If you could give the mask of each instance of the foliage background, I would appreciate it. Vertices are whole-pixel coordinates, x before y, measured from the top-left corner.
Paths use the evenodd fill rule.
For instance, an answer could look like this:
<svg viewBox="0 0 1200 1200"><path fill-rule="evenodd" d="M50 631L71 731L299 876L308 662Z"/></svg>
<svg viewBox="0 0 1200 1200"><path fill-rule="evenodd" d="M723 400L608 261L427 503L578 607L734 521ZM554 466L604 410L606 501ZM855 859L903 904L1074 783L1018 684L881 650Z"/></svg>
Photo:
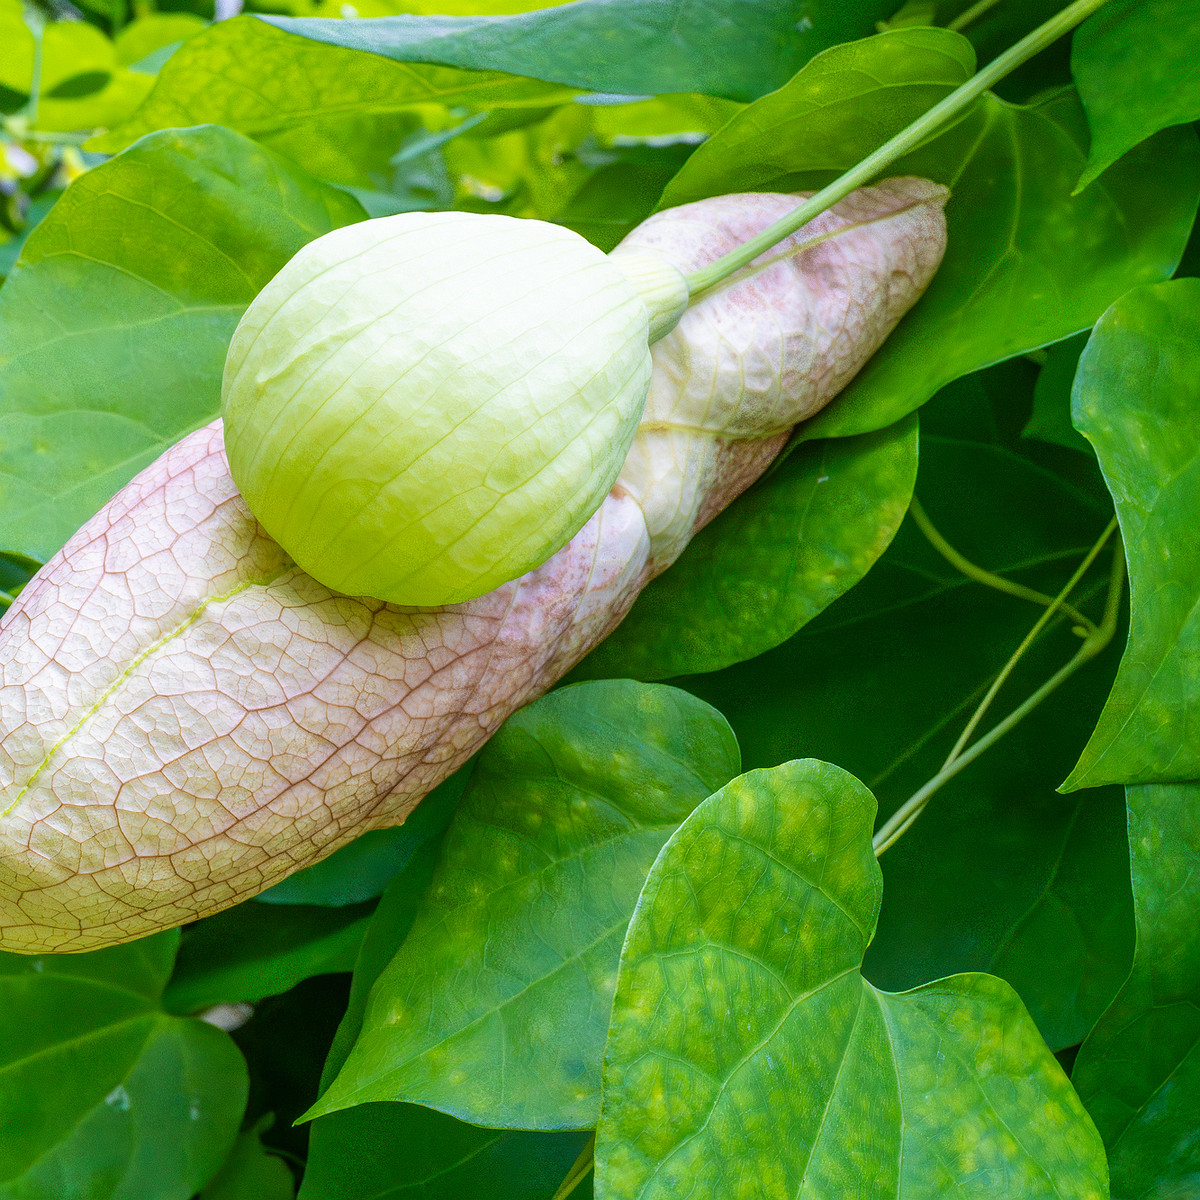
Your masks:
<svg viewBox="0 0 1200 1200"><path fill-rule="evenodd" d="M950 252L929 293L841 398L797 433L786 459L708 528L561 689L514 717L471 767L440 787L401 830L371 834L257 899L181 930L76 958L0 956L0 1197L101 1199L454 1197L549 1198L572 1171L599 1195L728 1194L1105 1195L1127 1198L1199 1195L1199 717L1200 300L1198 8L1188 0L1115 0L895 168L950 184ZM655 208L734 190L814 189L853 164L1059 7L1044 0L909 0L587 0L526 13L520 0L297 0L227 19L204 0L88 0L37 7L0 1L0 584L11 596L88 516L162 449L216 414L225 344L249 300L302 244L337 225L407 210L452 207L556 220L607 249ZM1039 612L993 579L1054 596L1116 508L1132 586L1118 636L983 756L944 785L913 829L875 864L870 832L931 777ZM1060 612L1006 678L995 711L1013 709L1073 655L1081 638ZM1106 553L1082 578L1070 600L1099 624L1111 573ZM994 578L963 574L931 542L928 527Z"/></svg>

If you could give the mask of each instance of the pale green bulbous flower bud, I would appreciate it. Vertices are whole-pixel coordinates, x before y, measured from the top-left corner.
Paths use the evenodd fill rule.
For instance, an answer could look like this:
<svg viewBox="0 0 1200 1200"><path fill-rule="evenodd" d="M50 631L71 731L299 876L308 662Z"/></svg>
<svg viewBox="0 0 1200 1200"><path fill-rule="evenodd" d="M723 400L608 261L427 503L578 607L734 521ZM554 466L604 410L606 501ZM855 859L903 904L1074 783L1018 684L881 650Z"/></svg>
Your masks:
<svg viewBox="0 0 1200 1200"><path fill-rule="evenodd" d="M232 339L222 388L225 441L233 478L259 522L307 572L331 589L405 605L435 606L473 599L537 566L566 544L599 505L621 469L643 408L650 378L649 340L672 326L686 305L687 285L675 267L641 262L629 273L574 232L541 221L451 212L403 214L340 229L302 248L251 304Z"/></svg>

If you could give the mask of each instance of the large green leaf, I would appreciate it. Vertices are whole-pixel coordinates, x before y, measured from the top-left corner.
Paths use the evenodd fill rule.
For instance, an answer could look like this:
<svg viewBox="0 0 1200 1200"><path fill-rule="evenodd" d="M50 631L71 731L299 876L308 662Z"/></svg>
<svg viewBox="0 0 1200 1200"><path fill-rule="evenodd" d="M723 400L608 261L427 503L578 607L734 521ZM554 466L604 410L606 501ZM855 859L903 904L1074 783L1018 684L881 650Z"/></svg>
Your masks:
<svg viewBox="0 0 1200 1200"><path fill-rule="evenodd" d="M1001 975L1017 989L1048 1041L1058 1049L1083 1037L1124 980L1132 952L1132 912L1120 788L1065 799L1054 790L1086 739L1114 673L1120 649L1112 646L1103 659L1080 672L987 754L942 789L911 831L882 860L888 892L877 937L867 954L866 973L875 984L896 991L956 970L980 970ZM767 766L802 755L840 762L873 787L886 816L939 770L960 729L998 670L1038 617L1037 607L969 581L936 554L908 520L867 578L785 645L751 662L681 682L726 714L739 738L747 767ZM918 495L935 526L970 559L1013 580L1054 594L1111 515L1103 483L1091 457L1021 439L1035 368L1015 362L953 385L924 410ZM999 698L992 717L997 720L1069 658L1079 643L1062 622L1031 651ZM1074 600L1095 618L1109 563L1102 561ZM1078 471L1079 483L1068 482L1059 472ZM1030 454L1057 468L1054 473L1030 460Z"/></svg>
<svg viewBox="0 0 1200 1200"><path fill-rule="evenodd" d="M890 543L908 507L917 469L917 423L911 418L879 433L803 446L699 533L675 565L646 589L624 621L577 669L576 677L628 676L647 679L714 670L755 656L783 642L864 576Z"/></svg>
<svg viewBox="0 0 1200 1200"><path fill-rule="evenodd" d="M1080 27L1073 37L1071 65L1091 128L1091 148L1079 187L1087 186L1130 149L1163 128L1200 119L1200 71L1196 50L1200 43L1200 10L1193 0L1112 0Z"/></svg>
<svg viewBox="0 0 1200 1200"><path fill-rule="evenodd" d="M216 1172L235 1139L248 1091L245 1065L228 1036L208 1024L166 1016L159 1000L179 942L174 931L124 946L83 955L25 957L0 953L0 1196L6 1200L143 1200L186 1200Z"/></svg>
<svg viewBox="0 0 1200 1200"><path fill-rule="evenodd" d="M320 176L349 184L370 185L372 170L383 169L405 135L418 126L414 105L476 105L551 103L567 94L563 88L492 71L466 72L451 67L404 64L298 37L249 16L218 23L186 43L164 66L147 101L125 123L88 143L89 148L110 152L122 149L146 133L171 127L217 122L260 142Z"/></svg>
<svg viewBox="0 0 1200 1200"><path fill-rule="evenodd" d="M165 1003L172 1012L194 1013L216 1004L252 1001L287 991L301 980L320 974L349 971L353 965L375 904L368 902L335 907L301 905L269 906L248 902L195 923L185 931L175 969L165 993Z"/></svg>
<svg viewBox="0 0 1200 1200"><path fill-rule="evenodd" d="M1200 510L1200 279L1182 279L1129 292L1102 316L1081 358L1076 378L1073 406L1073 422L1094 446L1117 507L1131 577L1131 619L1129 643L1111 694L1094 733L1064 789L1108 783L1165 782L1200 778L1200 542L1196 535L1196 515Z"/></svg>
<svg viewBox="0 0 1200 1200"><path fill-rule="evenodd" d="M629 94L696 92L738 100L750 100L782 84L813 54L826 47L870 32L874 21L890 13L891 0L659 0L590 0L517 15L468 17L397 16L358 21L268 18L283 29L334 45L367 51L403 63L436 63L542 79L592 91Z"/></svg>
<svg viewBox="0 0 1200 1200"><path fill-rule="evenodd" d="M547 1200L583 1145L583 1135L568 1133L537 1133L484 1129L464 1124L436 1110L409 1104L382 1102L359 1105L320 1117L312 1125L307 1165L300 1195L303 1200L456 1200L485 1193L496 1200ZM375 913L356 962L349 1002L325 1066L322 1083L330 1084L343 1065L360 1030L371 987L406 938L432 875L437 847L427 842L417 851L408 867L387 889Z"/></svg>
<svg viewBox="0 0 1200 1200"><path fill-rule="evenodd" d="M878 916L883 882L870 845L875 798L842 769L809 759L742 776L698 806L666 845L647 878L623 948L604 1066L604 1093L596 1146L596 1193L599 1200L670 1197L777 1200L891 1196L904 1200L945 1197L1102 1200L1108 1193L1103 1147L1085 1110L1015 994L1003 981L987 975L958 975L901 995L878 991L859 971Z"/></svg>
<svg viewBox="0 0 1200 1200"><path fill-rule="evenodd" d="M888 175L921 175L949 185L947 255L926 294L832 405L802 426L802 437L842 436L885 427L923 403L948 381L998 361L1062 339L1090 326L1107 306L1132 286L1167 278L1175 268L1191 228L1200 192L1200 148L1191 130L1166 131L1137 149L1095 186L1076 197L1071 192L1085 162L1086 120L1074 94L1061 92L1027 105L1011 105L989 94L951 129L889 168ZM698 149L666 191L664 205L737 190L811 190L862 159L963 78L971 70L970 46L947 30L899 30L825 52L778 92L750 105Z"/></svg>
<svg viewBox="0 0 1200 1200"><path fill-rule="evenodd" d="M1189 236L1200 192L1200 146L1192 129L1167 130L1141 145L1083 194L1071 195L1076 171L1081 169L1087 137L1083 114L1074 93L1062 92L1025 106L1010 105L989 96L956 128L897 163L890 173L925 176L948 184L953 192L946 209L949 234L948 251L928 291L844 392L803 429L805 437L840 436L879 427L924 402L948 381L995 362L1062 339L1089 327L1110 303L1132 287L1170 277Z"/></svg>
<svg viewBox="0 0 1200 1200"><path fill-rule="evenodd" d="M646 872L662 844L692 808L739 770L738 748L721 714L677 689L622 680L581 684L555 692L511 717L481 754L449 831L435 879L410 933L371 993L361 1036L336 1080L312 1112L318 1115L372 1100L413 1100L484 1126L532 1129L579 1129L593 1126L599 1100L599 1067L621 940Z"/></svg>
<svg viewBox="0 0 1200 1200"><path fill-rule="evenodd" d="M356 202L229 130L212 127L160 133L77 179L34 232L0 293L0 546L45 560L128 479L183 435L211 420L217 414L226 344L246 304L306 241L364 215Z"/></svg>
<svg viewBox="0 0 1200 1200"><path fill-rule="evenodd" d="M968 40L944 29L916 28L891 31L823 51L781 88L743 109L693 154L664 192L660 206L665 208L728 192L775 190L780 181L798 173L847 169L932 107L973 74L976 58Z"/></svg>
<svg viewBox="0 0 1200 1200"><path fill-rule="evenodd" d="M1200 783L1145 785L1128 788L1130 854L1137 919L1137 949L1131 976L1079 1051L1072 1077L1107 1146L1115 1200L1162 1200L1193 1195L1200 1172L1200 1143L1195 1135L1200 1102L1200 942L1196 937L1196 916L1200 906Z"/></svg>

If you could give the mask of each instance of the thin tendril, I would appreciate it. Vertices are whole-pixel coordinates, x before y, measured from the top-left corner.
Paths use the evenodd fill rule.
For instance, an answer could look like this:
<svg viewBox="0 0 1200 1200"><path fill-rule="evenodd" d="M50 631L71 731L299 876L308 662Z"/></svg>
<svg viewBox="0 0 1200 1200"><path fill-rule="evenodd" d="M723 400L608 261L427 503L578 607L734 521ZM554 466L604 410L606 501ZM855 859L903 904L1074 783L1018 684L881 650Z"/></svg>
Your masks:
<svg viewBox="0 0 1200 1200"><path fill-rule="evenodd" d="M1055 605L1047 610L1008 661L969 723L967 728L941 770L906 801L877 832L873 840L874 852L878 858L910 828L936 792L1013 728L1079 668L1102 652L1115 633L1125 574L1124 551L1119 537L1115 548L1103 618L1069 662L1057 672L1003 720L967 748L963 748L1004 681L1028 646L1044 626L1116 529L1115 517L1059 596Z"/></svg>
<svg viewBox="0 0 1200 1200"><path fill-rule="evenodd" d="M933 525L915 495L910 502L910 511L915 523L933 547L941 555L962 574L979 583L1005 593L1044 606L1056 605L1056 600L1048 595L1005 578L973 563L955 549ZM1066 603L1058 603L1057 607L1074 621L1079 628L1080 636L1087 636L1095 631L1095 624L1077 609Z"/></svg>

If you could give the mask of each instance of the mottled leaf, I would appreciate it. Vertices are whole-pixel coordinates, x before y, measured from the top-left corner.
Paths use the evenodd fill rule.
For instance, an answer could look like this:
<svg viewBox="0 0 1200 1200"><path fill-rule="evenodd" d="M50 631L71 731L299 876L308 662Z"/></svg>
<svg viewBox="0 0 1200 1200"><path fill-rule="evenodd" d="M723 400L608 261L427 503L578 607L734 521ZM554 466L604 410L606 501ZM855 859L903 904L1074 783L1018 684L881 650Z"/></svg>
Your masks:
<svg viewBox="0 0 1200 1200"><path fill-rule="evenodd" d="M693 807L738 771L737 745L720 714L676 689L624 680L587 683L553 693L511 717L482 753L448 833L436 876L411 931L371 993L361 1035L346 1064L312 1113L320 1114L372 1100L413 1100L478 1124L507 1128L576 1129L593 1126L599 1098L599 1067L620 944L645 873L666 838Z"/></svg>
<svg viewBox="0 0 1200 1200"><path fill-rule="evenodd" d="M1200 907L1200 783L1145 785L1128 788L1130 850L1137 923L1137 948L1131 975L1080 1050L1072 1077L1107 1146L1115 1200L1162 1200L1193 1195L1200 1176L1200 1148L1196 1115L1200 1110L1200 944L1196 937L1196 915Z"/></svg>
<svg viewBox="0 0 1200 1200"><path fill-rule="evenodd" d="M209 1024L167 1016L158 1002L179 941L172 932L86 955L25 957L0 953L0 1164L0 1196L7 1200L139 1200L186 1200L213 1175L234 1142L248 1090L245 1065L229 1037Z"/></svg>
<svg viewBox="0 0 1200 1200"><path fill-rule="evenodd" d="M917 470L917 426L914 418L877 433L802 446L696 536L678 562L647 587L621 625L577 668L576 677L629 676L646 679L713 670L753 657L783 642L857 582L886 549L907 510Z"/></svg>
<svg viewBox="0 0 1200 1200"><path fill-rule="evenodd" d="M1093 445L1115 502L1127 554L1131 584L1131 619L1128 645L1112 692L1092 737L1063 789L1118 783L1183 781L1200 776L1200 543L1195 534L1200 502L1200 280L1182 279L1129 292L1100 319L1082 356L1075 380L1073 423Z"/></svg>
<svg viewBox="0 0 1200 1200"><path fill-rule="evenodd" d="M808 759L744 775L702 803L665 846L647 878L623 948L604 1066L604 1093L596 1146L596 1195L602 1200L688 1196L754 1200L895 1196L902 1200L947 1196L1102 1200L1108 1193L1103 1147L1081 1103L1011 988L991 975L958 975L899 995L879 991L861 978L860 965L878 915L883 882L870 845L875 800L863 785L838 767Z"/></svg>
<svg viewBox="0 0 1200 1200"><path fill-rule="evenodd" d="M221 376L228 339L248 302L302 244L333 228L362 218L362 209L347 195L313 180L286 161L223 128L161 132L77 179L33 233L0 294L0 545L45 560L125 482L184 434L212 420L219 406Z"/></svg>
<svg viewBox="0 0 1200 1200"><path fill-rule="evenodd" d="M1200 39L1200 10L1193 0L1113 0L1077 29L1072 42L1071 68L1087 113L1092 136L1087 167L1079 180L1080 189L1087 186L1130 149L1163 128L1200 119L1200 59L1196 52Z"/></svg>
<svg viewBox="0 0 1200 1200"><path fill-rule="evenodd" d="M495 1200L547 1200L586 1140L582 1134L513 1132L472 1127L436 1110L409 1104L381 1102L358 1105L317 1118L311 1127L308 1160L300 1196L304 1200L456 1200L486 1193ZM407 868L387 889L373 917L356 962L349 1003L325 1065L322 1081L327 1086L342 1067L360 1030L371 987L405 939L413 923L436 863L436 846L429 841L420 848Z"/></svg>

